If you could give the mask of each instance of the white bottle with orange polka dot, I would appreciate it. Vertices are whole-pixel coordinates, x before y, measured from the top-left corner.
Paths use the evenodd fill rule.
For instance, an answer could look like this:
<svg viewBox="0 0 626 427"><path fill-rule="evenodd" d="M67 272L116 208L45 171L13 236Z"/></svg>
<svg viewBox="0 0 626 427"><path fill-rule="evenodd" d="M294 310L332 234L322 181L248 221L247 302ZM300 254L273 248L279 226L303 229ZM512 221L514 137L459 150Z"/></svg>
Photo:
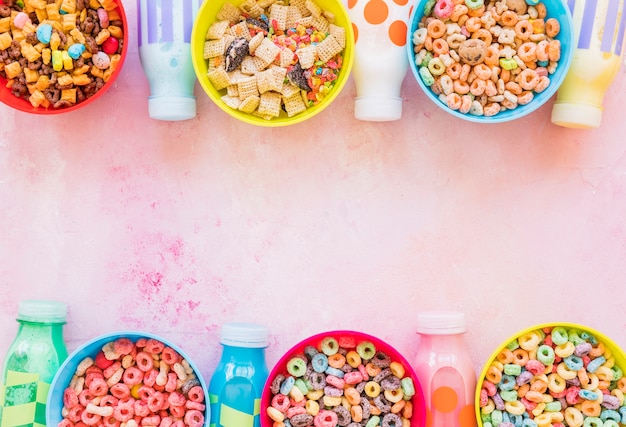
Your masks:
<svg viewBox="0 0 626 427"><path fill-rule="evenodd" d="M464 313L455 311L430 311L418 313L418 325L419 343L414 368L424 395L427 412L426 417L426 427L476 427L474 404L474 399L476 388L476 374L468 351L464 341L465 325Z"/></svg>
<svg viewBox="0 0 626 427"><path fill-rule="evenodd" d="M355 109L355 119L367 121L387 121L400 120L402 113L401 87L408 69L408 57L405 50L408 18L410 13L411 3L407 0L345 0L355 35L355 55L352 73L356 88Z"/></svg>

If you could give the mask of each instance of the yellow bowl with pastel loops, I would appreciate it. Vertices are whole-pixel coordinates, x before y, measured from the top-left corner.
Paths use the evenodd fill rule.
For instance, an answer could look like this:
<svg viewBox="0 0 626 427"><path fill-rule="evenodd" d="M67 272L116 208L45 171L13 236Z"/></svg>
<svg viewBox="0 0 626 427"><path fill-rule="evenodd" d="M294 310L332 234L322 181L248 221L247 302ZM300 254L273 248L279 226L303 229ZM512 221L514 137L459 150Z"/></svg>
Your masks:
<svg viewBox="0 0 626 427"><path fill-rule="evenodd" d="M192 32L191 46L193 66L200 85L213 102L225 112L235 118L249 124L270 127L286 126L302 122L318 114L328 107L339 94L347 82L353 64L354 54L354 33L346 10L340 0L314 0L322 11L322 17L327 17L327 21L345 30L345 47L342 51L342 65L332 86L320 102L296 114L292 113L291 117L286 113L284 105L280 110L279 116L268 119L254 113L245 112L230 106L221 98L227 94L227 89L214 86L207 74L209 70L208 60L204 58L205 41L208 30L218 19L218 14L227 2L238 8L249 9L249 6L244 6L245 0L213 0L204 2L197 14ZM258 7L259 2L254 2Z"/></svg>
<svg viewBox="0 0 626 427"><path fill-rule="evenodd" d="M613 419L620 425L621 419L618 410L624 404L623 395L626 391L626 354L613 340L599 331L579 324L558 322L541 324L527 328L507 339L493 352L478 377L475 399L475 407L478 427L488 427L507 420L513 423L527 419L525 427L548 427L557 422L572 427L583 425L593 425L600 420Z"/></svg>

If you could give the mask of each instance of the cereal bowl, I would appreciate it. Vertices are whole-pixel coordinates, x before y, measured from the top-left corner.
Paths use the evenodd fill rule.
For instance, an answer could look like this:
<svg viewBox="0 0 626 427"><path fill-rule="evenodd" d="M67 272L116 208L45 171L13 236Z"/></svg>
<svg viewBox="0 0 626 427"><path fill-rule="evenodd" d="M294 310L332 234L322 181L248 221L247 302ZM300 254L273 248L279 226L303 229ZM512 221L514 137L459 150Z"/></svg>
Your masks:
<svg viewBox="0 0 626 427"><path fill-rule="evenodd" d="M619 410L626 388L626 378L622 375L626 367L626 354L614 341L600 332L585 326L571 323L547 323L528 328L509 338L494 351L483 368L478 378L475 400L476 417L479 427L486 427L505 418L516 426L518 421L528 427L547 425L589 426L610 421L621 423Z"/></svg>
<svg viewBox="0 0 626 427"><path fill-rule="evenodd" d="M355 331L329 331L312 336L298 343L285 353L270 372L261 397L261 427L272 427L278 419L289 419L292 425L347 425L351 422L372 425L404 425L402 418L412 427L424 426L426 412L421 388L418 379L411 366L401 354L387 343L375 337ZM374 404L383 412L374 416ZM306 403L291 406L291 401ZM380 418L376 424L374 417Z"/></svg>
<svg viewBox="0 0 626 427"><path fill-rule="evenodd" d="M202 427L210 423L210 406L208 402L208 389L197 367L178 346L158 336L143 332L125 331L102 335L85 343L71 353L60 367L51 384L46 406L46 425L52 427L73 425L80 421L89 425L99 424L114 426L140 415L148 425L160 425L157 417L165 419L163 409L171 419L182 419L187 427Z"/></svg>
<svg viewBox="0 0 626 427"><path fill-rule="evenodd" d="M0 101L10 107L22 112L47 115L74 111L99 99L115 82L124 64L128 48L128 24L122 0L103 0L96 3L102 6L96 9L89 7L82 12L72 8L71 2L57 2L53 5L48 4L44 9L35 9L35 2L26 2L25 13L19 14L17 10L10 11L0 0L0 6L4 11L0 16ZM14 48L10 43L20 41L21 47ZM24 67L19 61L28 61ZM76 22L72 21L71 16L76 17Z"/></svg>
<svg viewBox="0 0 626 427"><path fill-rule="evenodd" d="M270 127L284 126L299 123L320 113L337 97L347 82L353 63L354 33L346 10L340 0L295 1L288 5L271 1L259 2L252 0L218 0L203 3L197 15L192 32L191 46L193 66L200 85L214 103L229 115L248 124ZM262 9L260 4L269 5Z"/></svg>
<svg viewBox="0 0 626 427"><path fill-rule="evenodd" d="M407 36L407 51L412 72L423 92L439 107L456 117L477 123L499 123L521 118L538 109L553 96L563 81L570 67L575 46L572 18L566 2L559 0L524 1L515 0L467 0L460 4L453 0L419 0L411 16ZM478 8L472 11L467 5Z"/></svg>

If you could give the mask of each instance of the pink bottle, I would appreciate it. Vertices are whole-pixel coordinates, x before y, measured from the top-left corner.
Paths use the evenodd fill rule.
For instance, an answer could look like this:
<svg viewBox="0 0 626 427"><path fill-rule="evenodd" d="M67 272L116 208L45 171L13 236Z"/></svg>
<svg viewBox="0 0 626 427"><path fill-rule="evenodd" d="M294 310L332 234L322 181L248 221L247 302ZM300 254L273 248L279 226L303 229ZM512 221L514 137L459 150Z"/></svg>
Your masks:
<svg viewBox="0 0 626 427"><path fill-rule="evenodd" d="M425 427L476 427L476 419L474 403L476 384L476 374L469 354L464 341L465 325L465 318L463 312L449 311L431 311L418 313L418 329L419 343L414 368L423 391L427 410Z"/></svg>

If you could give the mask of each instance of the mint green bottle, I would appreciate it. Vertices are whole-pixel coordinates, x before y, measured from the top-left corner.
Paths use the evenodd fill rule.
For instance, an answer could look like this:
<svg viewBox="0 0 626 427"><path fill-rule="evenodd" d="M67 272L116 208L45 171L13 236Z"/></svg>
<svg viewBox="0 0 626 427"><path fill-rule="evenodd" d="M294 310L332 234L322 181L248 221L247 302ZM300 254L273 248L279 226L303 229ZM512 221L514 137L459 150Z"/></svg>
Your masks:
<svg viewBox="0 0 626 427"><path fill-rule="evenodd" d="M8 350L0 380L0 427L12 427L23 426L46 427L45 407L50 385L57 371L68 355L63 335L63 326L66 322L67 305L56 301L25 300L20 302L17 315L18 329L16 337Z"/></svg>

